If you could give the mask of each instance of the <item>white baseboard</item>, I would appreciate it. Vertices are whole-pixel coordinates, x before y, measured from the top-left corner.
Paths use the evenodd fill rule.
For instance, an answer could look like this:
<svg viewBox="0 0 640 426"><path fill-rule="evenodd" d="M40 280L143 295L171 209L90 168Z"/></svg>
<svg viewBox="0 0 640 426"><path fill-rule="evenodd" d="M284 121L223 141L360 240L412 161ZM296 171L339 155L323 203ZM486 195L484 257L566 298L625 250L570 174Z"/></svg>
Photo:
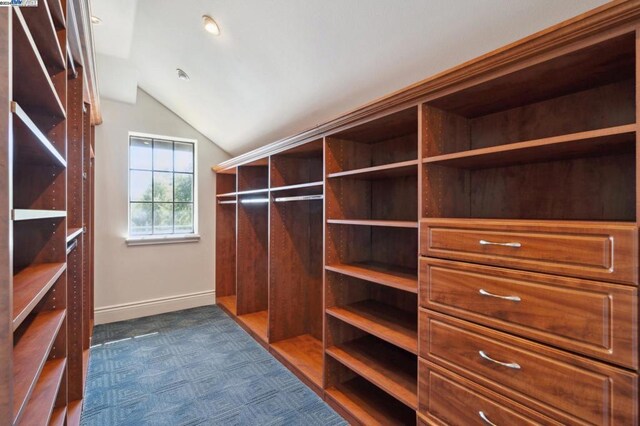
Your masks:
<svg viewBox="0 0 640 426"><path fill-rule="evenodd" d="M96 325L142 317L191 308L215 304L215 291L207 291L180 295L134 302L95 308L94 320Z"/></svg>

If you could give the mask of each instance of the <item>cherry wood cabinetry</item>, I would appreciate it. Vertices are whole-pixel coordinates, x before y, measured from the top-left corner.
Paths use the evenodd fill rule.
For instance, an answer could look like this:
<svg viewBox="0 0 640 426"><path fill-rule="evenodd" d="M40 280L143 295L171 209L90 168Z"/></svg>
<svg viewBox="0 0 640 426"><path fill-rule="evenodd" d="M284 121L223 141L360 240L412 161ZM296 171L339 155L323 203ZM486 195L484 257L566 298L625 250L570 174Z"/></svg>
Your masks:
<svg viewBox="0 0 640 426"><path fill-rule="evenodd" d="M638 383L638 232L640 176L637 157L637 90L640 2L616 1L395 93L307 131L214 166L217 177L217 302L279 359L352 424L486 425L491 424L579 424L626 425L640 422Z"/></svg>
<svg viewBox="0 0 640 426"><path fill-rule="evenodd" d="M92 322L92 275L84 266L92 263L88 254L93 242L86 236L91 228L90 202L92 190L88 154L92 144L90 95L87 90L87 77L81 68L89 59L74 56L68 46L79 44L77 27L84 25L74 14L74 1L42 0L34 7L4 7L0 12L0 94L2 105L0 151L2 225L0 254L3 264L0 280L0 312L9 328L0 330L0 414L3 424L75 424L66 416L67 406L82 399Z"/></svg>

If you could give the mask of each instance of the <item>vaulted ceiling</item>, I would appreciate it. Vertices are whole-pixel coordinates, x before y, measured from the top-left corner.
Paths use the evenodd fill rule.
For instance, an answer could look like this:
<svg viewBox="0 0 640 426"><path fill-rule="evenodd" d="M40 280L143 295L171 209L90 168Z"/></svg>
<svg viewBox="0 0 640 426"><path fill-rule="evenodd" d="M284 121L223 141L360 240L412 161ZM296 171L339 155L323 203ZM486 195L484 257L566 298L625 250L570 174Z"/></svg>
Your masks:
<svg viewBox="0 0 640 426"><path fill-rule="evenodd" d="M600 0L189 0L91 0L93 14L103 21L94 27L100 88L103 98L135 103L136 87L140 87L233 156L312 127L368 102L458 64L605 3ZM205 13L214 17L221 28L221 35L216 37L204 31L201 18ZM190 76L188 83L177 79L176 68L183 68Z"/></svg>

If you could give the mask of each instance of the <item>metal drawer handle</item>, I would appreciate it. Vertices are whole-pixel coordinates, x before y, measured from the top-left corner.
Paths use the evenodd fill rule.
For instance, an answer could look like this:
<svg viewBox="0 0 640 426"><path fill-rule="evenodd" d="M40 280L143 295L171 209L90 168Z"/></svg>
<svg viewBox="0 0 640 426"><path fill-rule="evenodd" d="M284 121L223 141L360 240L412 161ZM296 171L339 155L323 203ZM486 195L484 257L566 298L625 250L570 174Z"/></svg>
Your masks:
<svg viewBox="0 0 640 426"><path fill-rule="evenodd" d="M521 243L517 242L500 243L483 240L479 240L479 244L482 245L493 245L518 248L522 247Z"/></svg>
<svg viewBox="0 0 640 426"><path fill-rule="evenodd" d="M497 426L497 425L490 421L483 411L479 411L478 414L482 420L486 423L491 426Z"/></svg>
<svg viewBox="0 0 640 426"><path fill-rule="evenodd" d="M522 299L518 296L503 296L490 293L483 289L480 289L479 292L480 295L485 296L492 297L515 302L520 302L521 300Z"/></svg>
<svg viewBox="0 0 640 426"><path fill-rule="evenodd" d="M484 359L492 362L502 366L514 369L521 369L520 365L514 362L510 363L501 362L493 359L487 355L484 351L480 350L479 355Z"/></svg>

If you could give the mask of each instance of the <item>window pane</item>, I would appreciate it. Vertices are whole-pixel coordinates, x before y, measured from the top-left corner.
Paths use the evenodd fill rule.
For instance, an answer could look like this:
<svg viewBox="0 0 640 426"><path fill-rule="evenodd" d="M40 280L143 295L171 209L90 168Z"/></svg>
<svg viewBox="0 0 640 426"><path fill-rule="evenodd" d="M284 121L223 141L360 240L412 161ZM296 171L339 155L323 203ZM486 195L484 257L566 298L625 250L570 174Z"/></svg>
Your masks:
<svg viewBox="0 0 640 426"><path fill-rule="evenodd" d="M173 170L173 143L169 141L154 140L153 159L153 166L154 170L171 171Z"/></svg>
<svg viewBox="0 0 640 426"><path fill-rule="evenodd" d="M140 171L131 170L130 175L130 201L152 201L152 172Z"/></svg>
<svg viewBox="0 0 640 426"><path fill-rule="evenodd" d="M153 234L169 234L173 233L173 204L169 203L154 203L154 219Z"/></svg>
<svg viewBox="0 0 640 426"><path fill-rule="evenodd" d="M173 202L173 173L161 172L154 172L153 175L154 175L153 190L154 190L153 199L154 201L167 202Z"/></svg>
<svg viewBox="0 0 640 426"><path fill-rule="evenodd" d="M152 170L152 148L151 139L135 138L132 137L130 141L130 168L135 169L139 169Z"/></svg>
<svg viewBox="0 0 640 426"><path fill-rule="evenodd" d="M175 206L174 218L175 222L175 233L193 233L193 205L185 203L176 203Z"/></svg>
<svg viewBox="0 0 640 426"><path fill-rule="evenodd" d="M152 233L152 203L130 203L130 228L131 235L143 235Z"/></svg>
<svg viewBox="0 0 640 426"><path fill-rule="evenodd" d="M193 153L194 145L191 143L185 143L175 142L175 149L174 153L175 163L175 171L182 172L194 172L193 163Z"/></svg>
<svg viewBox="0 0 640 426"><path fill-rule="evenodd" d="M175 186L175 202L189 202L193 201L193 175L187 174L176 173L174 178Z"/></svg>

